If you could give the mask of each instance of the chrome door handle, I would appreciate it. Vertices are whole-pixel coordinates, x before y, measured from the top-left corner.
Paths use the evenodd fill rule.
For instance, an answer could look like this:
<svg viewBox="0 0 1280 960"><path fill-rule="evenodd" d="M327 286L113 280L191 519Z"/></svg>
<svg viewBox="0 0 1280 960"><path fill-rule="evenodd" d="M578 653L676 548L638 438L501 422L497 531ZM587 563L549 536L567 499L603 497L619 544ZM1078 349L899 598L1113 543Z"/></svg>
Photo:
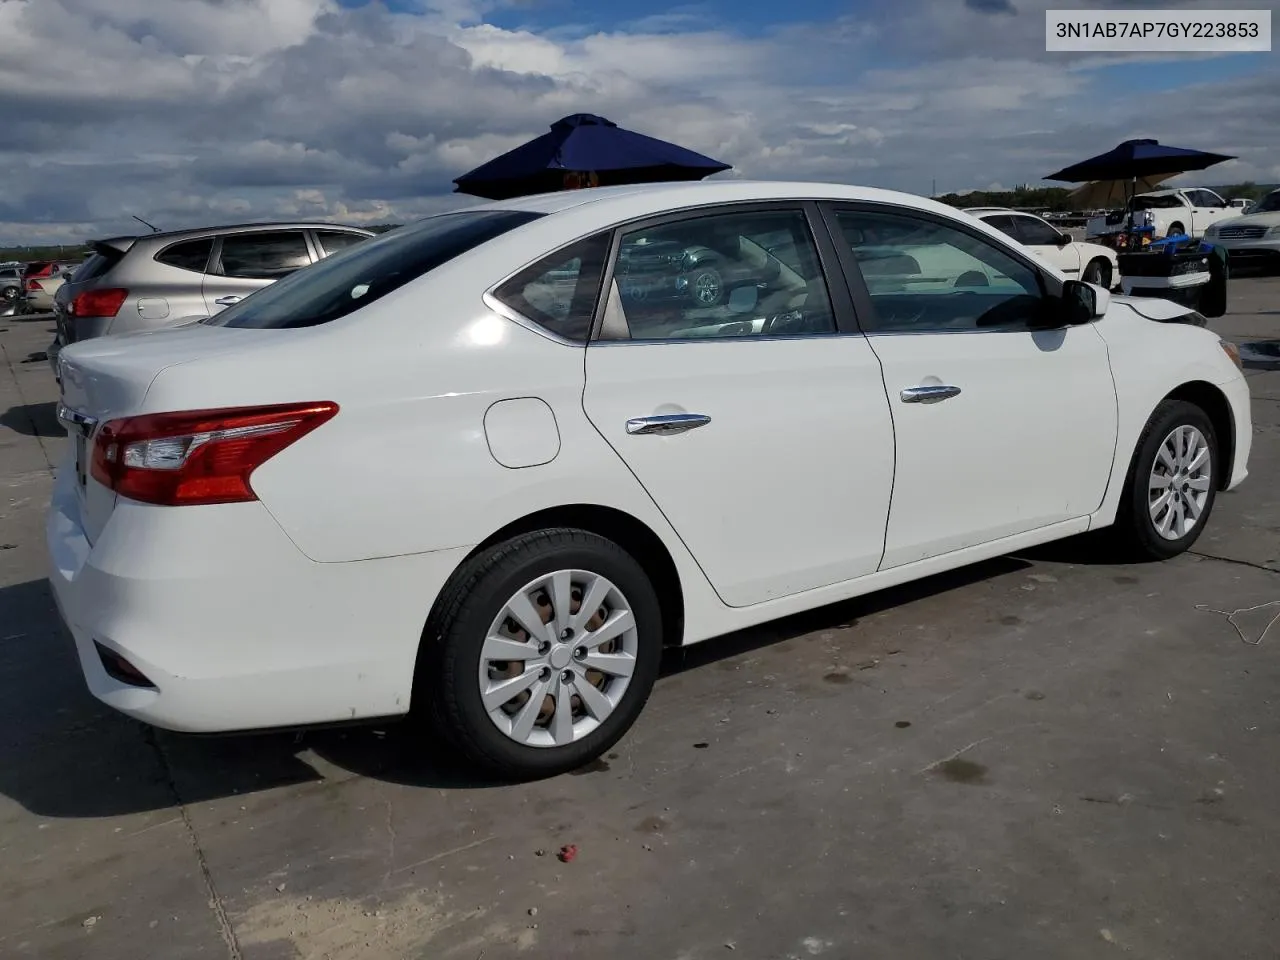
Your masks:
<svg viewBox="0 0 1280 960"><path fill-rule="evenodd" d="M222 297L214 300L214 304L221 306L229 306L238 302L243 298L233 295Z"/></svg>
<svg viewBox="0 0 1280 960"><path fill-rule="evenodd" d="M958 386L940 385L924 385L905 388L900 392L900 400L905 403L930 403L937 402L951 398L960 394L961 390Z"/></svg>
<svg viewBox="0 0 1280 960"><path fill-rule="evenodd" d="M678 414L658 415L629 419L626 423L626 430L629 435L671 435L681 433L710 423L712 419L704 414Z"/></svg>

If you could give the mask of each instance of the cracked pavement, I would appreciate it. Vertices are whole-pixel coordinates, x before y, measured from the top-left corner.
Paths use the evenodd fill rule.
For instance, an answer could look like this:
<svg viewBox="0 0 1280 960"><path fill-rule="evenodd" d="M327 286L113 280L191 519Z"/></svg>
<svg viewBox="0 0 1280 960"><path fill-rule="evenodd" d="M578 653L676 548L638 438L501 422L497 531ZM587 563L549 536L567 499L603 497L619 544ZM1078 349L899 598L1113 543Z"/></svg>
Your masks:
<svg viewBox="0 0 1280 960"><path fill-rule="evenodd" d="M56 386L38 354L51 338L48 320L0 317L0 956L106 960L296 960L546 957L670 958L931 957L1273 957L1280 934L1274 837L1280 828L1280 623L1263 636L1280 595L1280 370L1250 370L1256 430L1249 482L1221 498L1195 553L1163 565L1108 565L1071 544L1050 546L674 652L638 727L605 759L575 775L515 788L475 782L398 727L200 740L151 730L100 707L87 693L43 579L42 513L64 440L53 414ZM1231 313L1212 325L1237 340L1280 338L1280 278L1234 280ZM567 864L554 853L571 842L580 852Z"/></svg>

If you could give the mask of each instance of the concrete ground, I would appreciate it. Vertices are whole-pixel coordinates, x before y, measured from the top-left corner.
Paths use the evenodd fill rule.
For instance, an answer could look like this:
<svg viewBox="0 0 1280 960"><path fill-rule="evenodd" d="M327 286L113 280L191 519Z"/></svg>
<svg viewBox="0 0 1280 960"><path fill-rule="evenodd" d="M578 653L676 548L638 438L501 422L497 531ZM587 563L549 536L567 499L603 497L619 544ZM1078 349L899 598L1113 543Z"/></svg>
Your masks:
<svg viewBox="0 0 1280 960"><path fill-rule="evenodd" d="M594 958L685 960L733 955L751 958L1275 958L1280 907L1280 623L1261 637L1280 605L1280 370L1252 370L1255 426L1251 481L1222 499L1196 553L1159 566L1100 564L1067 544L790 619L673 655L638 726L609 757L577 775L515 788L479 784L441 761L415 762L412 738L397 728L202 740L154 732L100 707L87 695L43 578L42 513L64 437L52 418L56 387L37 354L50 339L48 321L0 319L0 957L267 960ZM1237 280L1232 313L1214 326L1239 339L1280 338L1280 279ZM575 843L577 858L562 864L555 851Z"/></svg>

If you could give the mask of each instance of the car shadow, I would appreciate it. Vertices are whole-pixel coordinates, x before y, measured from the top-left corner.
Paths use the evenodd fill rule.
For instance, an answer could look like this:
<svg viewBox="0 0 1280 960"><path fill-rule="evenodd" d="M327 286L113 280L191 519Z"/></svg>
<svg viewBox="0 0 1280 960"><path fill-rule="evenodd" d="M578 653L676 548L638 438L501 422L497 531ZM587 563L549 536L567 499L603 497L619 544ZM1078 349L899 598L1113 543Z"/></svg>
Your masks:
<svg viewBox="0 0 1280 960"><path fill-rule="evenodd" d="M57 403L52 401L11 407L0 415L0 425L26 436L54 438L64 436L66 432L56 418Z"/></svg>
<svg viewBox="0 0 1280 960"><path fill-rule="evenodd" d="M0 793L38 816L54 818L98 818L159 810L283 787L365 777L397 784L451 790L498 788L508 782L475 775L444 747L429 741L409 720L302 731L213 736L182 735L156 730L104 707L86 690L72 642L56 612L48 582L42 579L0 589L0 723ZM1029 568L1026 559L1002 558L782 619L685 648L666 651L661 674L667 678L815 631L845 626L874 613Z"/></svg>

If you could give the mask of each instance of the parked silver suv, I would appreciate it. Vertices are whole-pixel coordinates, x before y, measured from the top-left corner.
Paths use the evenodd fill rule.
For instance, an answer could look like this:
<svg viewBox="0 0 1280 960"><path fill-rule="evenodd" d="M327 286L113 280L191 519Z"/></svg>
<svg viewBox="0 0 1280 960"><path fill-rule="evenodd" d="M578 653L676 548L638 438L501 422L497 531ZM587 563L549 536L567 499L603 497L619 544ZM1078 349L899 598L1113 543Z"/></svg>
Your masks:
<svg viewBox="0 0 1280 960"><path fill-rule="evenodd" d="M57 353L67 344L105 335L168 326L190 319L210 316L291 272L375 235L370 230L324 223L258 223L119 237L92 243L93 254L68 282L59 287L53 301L58 333L49 350L49 360L57 374Z"/></svg>

